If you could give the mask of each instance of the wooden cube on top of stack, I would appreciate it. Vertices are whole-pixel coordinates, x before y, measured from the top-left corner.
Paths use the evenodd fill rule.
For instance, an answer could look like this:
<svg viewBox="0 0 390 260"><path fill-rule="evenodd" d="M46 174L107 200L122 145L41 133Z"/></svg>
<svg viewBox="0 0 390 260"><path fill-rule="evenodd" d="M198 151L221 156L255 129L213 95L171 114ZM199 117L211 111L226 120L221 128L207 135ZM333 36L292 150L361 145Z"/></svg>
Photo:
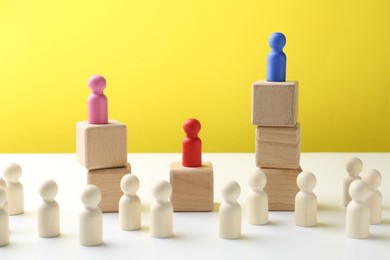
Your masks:
<svg viewBox="0 0 390 260"><path fill-rule="evenodd" d="M127 126L115 120L108 120L108 116L107 99L103 92L106 86L106 82L103 76L95 75L90 78L88 84L92 92L88 99L88 121L77 122L76 127L76 147L77 159L88 171L87 184L92 184L98 187L103 195L99 206L103 212L114 212L118 211L118 205L122 192L120 188L120 181L123 176L131 172L131 167L127 160Z"/></svg>
<svg viewBox="0 0 390 260"><path fill-rule="evenodd" d="M273 33L269 40L271 51L268 56L267 63L267 80L256 81L253 85L252 100L252 124L256 125L256 165L267 175L267 184L264 190L268 193L269 199L269 210L294 210L295 195L299 190L296 183L296 177L302 171L300 167L300 125L297 121L298 115L298 81L286 81L286 56L283 51L286 41L285 36L281 33Z"/></svg>

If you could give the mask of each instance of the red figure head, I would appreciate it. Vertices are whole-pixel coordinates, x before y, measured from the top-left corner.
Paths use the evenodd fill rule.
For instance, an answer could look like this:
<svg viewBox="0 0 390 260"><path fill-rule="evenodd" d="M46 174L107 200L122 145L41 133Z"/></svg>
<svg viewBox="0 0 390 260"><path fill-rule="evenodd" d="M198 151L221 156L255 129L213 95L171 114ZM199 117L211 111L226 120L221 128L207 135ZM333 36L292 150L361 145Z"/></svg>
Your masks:
<svg viewBox="0 0 390 260"><path fill-rule="evenodd" d="M201 129L201 125L199 121L196 119L189 119L185 121L183 125L184 132L185 132L187 137L190 138L197 138L199 133Z"/></svg>
<svg viewBox="0 0 390 260"><path fill-rule="evenodd" d="M89 78L88 83L89 88L95 93L102 93L106 86L106 81L104 77L99 75L94 75Z"/></svg>

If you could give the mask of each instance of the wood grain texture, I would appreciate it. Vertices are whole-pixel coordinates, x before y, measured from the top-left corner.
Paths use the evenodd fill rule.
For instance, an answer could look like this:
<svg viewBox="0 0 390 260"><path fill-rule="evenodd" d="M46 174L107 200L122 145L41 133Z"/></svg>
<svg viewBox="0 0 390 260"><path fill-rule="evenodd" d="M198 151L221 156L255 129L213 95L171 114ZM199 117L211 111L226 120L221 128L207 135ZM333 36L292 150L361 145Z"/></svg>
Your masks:
<svg viewBox="0 0 390 260"><path fill-rule="evenodd" d="M299 190L296 181L297 177L302 170L301 168L295 169L286 169L264 168L260 168L265 174L267 178L267 183L265 189L264 189L267 193L269 201L269 210L274 211L294 211L295 203L295 197Z"/></svg>
<svg viewBox="0 0 390 260"><path fill-rule="evenodd" d="M277 82L257 81L253 84L252 93L252 124L260 126L293 126L296 124L298 116L298 81Z"/></svg>
<svg viewBox="0 0 390 260"><path fill-rule="evenodd" d="M181 162L173 162L170 167L170 181L172 188L171 202L175 212L182 211L198 212L199 211L213 211L213 182L213 165L209 162L203 162L201 167L184 167Z"/></svg>
<svg viewBox="0 0 390 260"><path fill-rule="evenodd" d="M107 124L98 125L90 124L85 121L77 122L76 127L76 146L77 160L89 170L107 168L122 167L126 166L127 160L127 129L125 125L117 121L111 121Z"/></svg>
<svg viewBox="0 0 390 260"><path fill-rule="evenodd" d="M298 123L293 127L264 127L256 126L256 141L255 145L256 157L256 163L258 167L279 168L295 169L299 168L300 158L300 124Z"/></svg>
<svg viewBox="0 0 390 260"><path fill-rule="evenodd" d="M102 196L99 206L103 212L118 212L119 202L120 198L123 194L120 187L120 183L123 176L127 174L131 173L131 164L127 163L126 167L113 168L93 170L88 170L88 178L87 183L92 184L96 186L100 189Z"/></svg>

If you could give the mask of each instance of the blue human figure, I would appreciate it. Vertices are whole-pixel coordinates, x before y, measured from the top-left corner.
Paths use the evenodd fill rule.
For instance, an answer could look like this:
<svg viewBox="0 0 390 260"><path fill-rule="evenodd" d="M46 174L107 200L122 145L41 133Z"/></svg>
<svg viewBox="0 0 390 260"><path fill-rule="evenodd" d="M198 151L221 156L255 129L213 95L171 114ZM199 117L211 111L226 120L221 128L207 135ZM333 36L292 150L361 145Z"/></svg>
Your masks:
<svg viewBox="0 0 390 260"><path fill-rule="evenodd" d="M268 55L267 62L267 67L266 80L274 82L284 82L286 79L286 56L282 49L286 45L286 40L285 35L279 32L276 32L271 35L269 39L269 43L271 50Z"/></svg>

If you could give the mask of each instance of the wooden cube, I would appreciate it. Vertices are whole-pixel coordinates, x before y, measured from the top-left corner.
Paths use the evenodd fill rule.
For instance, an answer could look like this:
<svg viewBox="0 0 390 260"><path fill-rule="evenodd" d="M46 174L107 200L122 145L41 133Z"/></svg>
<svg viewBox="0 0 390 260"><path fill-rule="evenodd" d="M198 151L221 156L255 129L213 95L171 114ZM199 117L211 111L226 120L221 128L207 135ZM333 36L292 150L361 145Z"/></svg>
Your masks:
<svg viewBox="0 0 390 260"><path fill-rule="evenodd" d="M253 84L252 101L252 124L260 126L288 126L292 127L296 124L298 115L298 81L279 82L257 81Z"/></svg>
<svg viewBox="0 0 390 260"><path fill-rule="evenodd" d="M95 125L84 121L82 122L77 122L76 127L76 144L77 160L89 170L96 169L120 167L125 167L127 163L127 129L125 125L117 121L111 121L107 124Z"/></svg>
<svg viewBox="0 0 390 260"><path fill-rule="evenodd" d="M295 197L299 190L296 181L297 177L302 170L301 168L295 169L287 169L265 168L260 168L265 174L267 178L267 183L264 189L268 195L269 203L269 210L278 211L294 211Z"/></svg>
<svg viewBox="0 0 390 260"><path fill-rule="evenodd" d="M209 162L203 162L201 167L184 167L181 162L172 162L170 168L170 181L172 188L171 202L175 212L182 211L189 211L193 212L206 211L213 211L213 165Z"/></svg>
<svg viewBox="0 0 390 260"><path fill-rule="evenodd" d="M127 163L126 167L112 168L93 170L88 170L88 178L87 183L92 184L96 186L100 189L102 196L101 201L99 205L100 209L104 212L118 212L119 201L123 193L120 187L120 183L123 176L127 174L131 173L131 164Z"/></svg>
<svg viewBox="0 0 390 260"><path fill-rule="evenodd" d="M258 167L279 168L296 169L300 167L300 124L298 123L293 127L264 127L256 126L256 141L255 145L256 157L256 164Z"/></svg>

